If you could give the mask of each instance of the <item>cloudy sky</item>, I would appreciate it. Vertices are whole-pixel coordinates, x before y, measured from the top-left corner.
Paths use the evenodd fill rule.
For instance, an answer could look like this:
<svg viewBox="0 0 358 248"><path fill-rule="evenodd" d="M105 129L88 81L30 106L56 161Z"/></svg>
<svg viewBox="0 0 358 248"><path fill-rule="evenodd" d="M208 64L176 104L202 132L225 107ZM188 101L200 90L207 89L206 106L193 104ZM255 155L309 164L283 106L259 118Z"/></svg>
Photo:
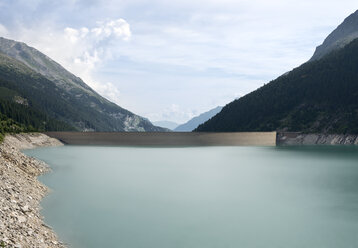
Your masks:
<svg viewBox="0 0 358 248"><path fill-rule="evenodd" d="M153 121L166 120L182 123L194 116L217 106L225 104L251 91L308 60L316 48L333 29L358 8L357 0L269 0L130 0L0 0L0 36L22 41L40 50L78 76L105 97L128 109Z"/></svg>

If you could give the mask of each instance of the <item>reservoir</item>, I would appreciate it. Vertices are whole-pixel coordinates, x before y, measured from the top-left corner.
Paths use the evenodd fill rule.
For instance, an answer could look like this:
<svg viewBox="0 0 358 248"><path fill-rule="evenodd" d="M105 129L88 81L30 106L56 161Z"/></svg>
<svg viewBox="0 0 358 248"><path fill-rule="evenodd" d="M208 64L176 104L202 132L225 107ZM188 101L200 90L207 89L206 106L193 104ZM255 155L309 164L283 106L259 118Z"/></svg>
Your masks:
<svg viewBox="0 0 358 248"><path fill-rule="evenodd" d="M265 147L174 147L170 148L156 147L76 146L68 146L25 150L26 154L37 158L50 165L53 171L39 178L53 191L42 201L44 221L53 228L61 240L73 248L90 248L107 247L130 248L276 248L345 248L358 247L358 148L353 146Z"/></svg>

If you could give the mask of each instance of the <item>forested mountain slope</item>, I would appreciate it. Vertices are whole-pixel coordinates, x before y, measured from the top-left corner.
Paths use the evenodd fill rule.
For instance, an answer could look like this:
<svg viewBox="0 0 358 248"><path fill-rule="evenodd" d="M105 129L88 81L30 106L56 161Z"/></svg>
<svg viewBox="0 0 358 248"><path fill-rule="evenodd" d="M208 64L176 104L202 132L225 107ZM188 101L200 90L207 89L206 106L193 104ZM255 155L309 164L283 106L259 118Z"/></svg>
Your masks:
<svg viewBox="0 0 358 248"><path fill-rule="evenodd" d="M308 62L251 93L225 106L219 114L197 128L196 131L268 131L277 130L332 133L358 133L358 40L355 40L343 48L336 50L320 59Z"/></svg>

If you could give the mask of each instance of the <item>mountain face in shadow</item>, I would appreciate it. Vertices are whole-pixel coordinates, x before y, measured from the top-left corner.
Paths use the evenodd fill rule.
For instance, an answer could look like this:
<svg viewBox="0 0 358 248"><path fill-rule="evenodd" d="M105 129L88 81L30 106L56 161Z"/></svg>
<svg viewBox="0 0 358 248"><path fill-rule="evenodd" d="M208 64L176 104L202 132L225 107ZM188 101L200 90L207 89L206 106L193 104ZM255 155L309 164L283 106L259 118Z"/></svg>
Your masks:
<svg viewBox="0 0 358 248"><path fill-rule="evenodd" d="M0 94L0 101L6 101L6 105L13 105L13 109L16 109L16 102L15 97L26 101L26 106L22 105L21 108L25 107L42 114L48 119L55 120L66 124L66 130L71 129L81 131L167 131L165 129L155 126L146 119L135 114L117 105L102 97L79 78L69 72L60 65L34 48L30 47L23 43L10 40L4 38L0 38L0 87L4 90L11 91L14 97L10 99L5 94L2 98ZM15 115L8 111L12 120ZM45 130L49 129L54 130L45 126ZM21 123L21 118L17 118Z"/></svg>

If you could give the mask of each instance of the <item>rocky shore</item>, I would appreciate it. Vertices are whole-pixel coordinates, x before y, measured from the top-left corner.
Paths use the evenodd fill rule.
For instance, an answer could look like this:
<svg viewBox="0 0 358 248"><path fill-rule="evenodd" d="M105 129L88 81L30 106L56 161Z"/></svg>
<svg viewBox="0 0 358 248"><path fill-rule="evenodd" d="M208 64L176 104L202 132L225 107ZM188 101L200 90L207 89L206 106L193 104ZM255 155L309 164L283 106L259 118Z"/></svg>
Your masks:
<svg viewBox="0 0 358 248"><path fill-rule="evenodd" d="M37 180L37 176L49 171L49 167L44 163L33 158L28 157L21 152L22 149L27 149L48 146L58 146L63 144L57 140L40 133L33 134L25 134L7 135L0 147L0 247L37 248L43 248L48 247L55 248L66 247L58 239L54 232L44 222L40 214L40 200L47 194L49 190Z"/></svg>
<svg viewBox="0 0 358 248"><path fill-rule="evenodd" d="M353 135L345 134L347 135L337 134L312 134L294 133L290 133L278 132L277 135L277 142L276 140L277 145L358 145L358 135Z"/></svg>

